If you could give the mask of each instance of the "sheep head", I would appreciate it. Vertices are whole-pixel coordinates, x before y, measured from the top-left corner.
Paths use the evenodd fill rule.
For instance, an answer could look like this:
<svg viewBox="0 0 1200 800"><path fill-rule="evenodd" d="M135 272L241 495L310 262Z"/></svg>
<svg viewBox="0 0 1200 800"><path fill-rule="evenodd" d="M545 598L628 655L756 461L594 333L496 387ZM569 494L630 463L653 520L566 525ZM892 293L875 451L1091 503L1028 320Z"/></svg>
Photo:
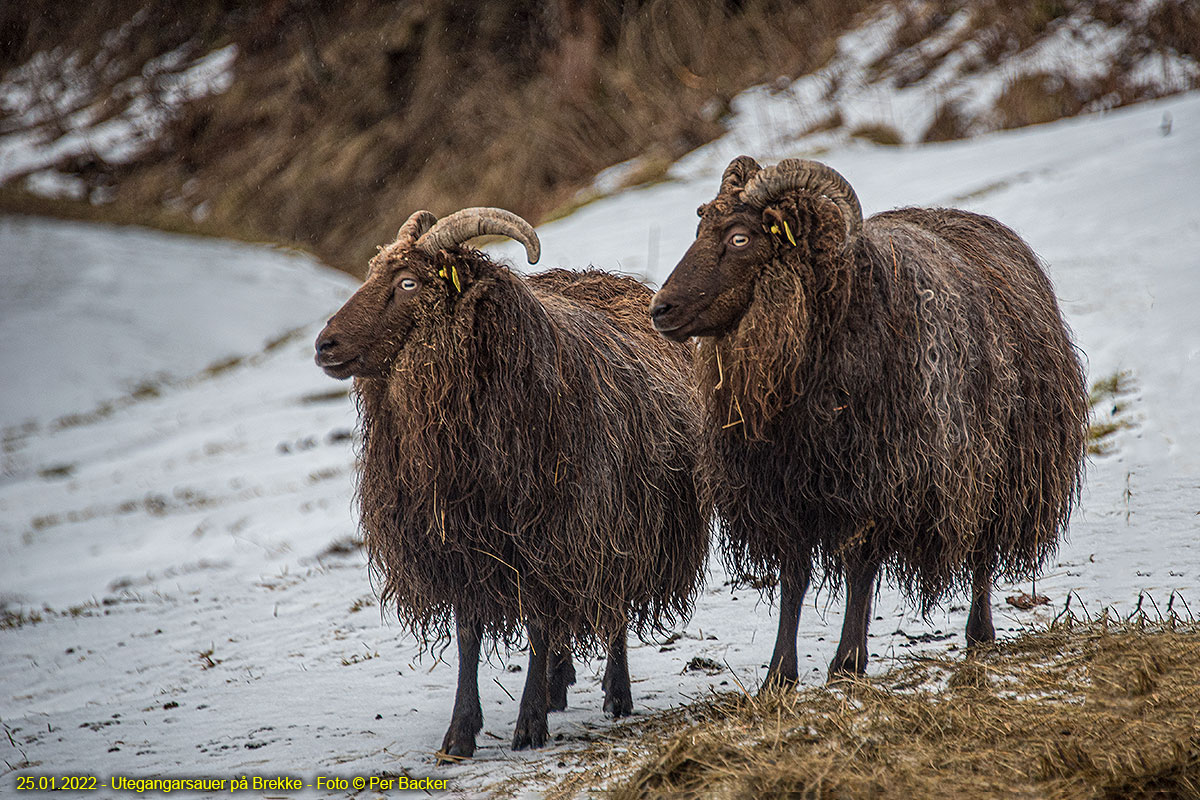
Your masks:
<svg viewBox="0 0 1200 800"><path fill-rule="evenodd" d="M853 190L842 176L822 163L790 158L764 170L749 156L739 156L726 167L717 197L697 210L700 218L696 239L651 302L651 317L656 331L677 342L692 336L721 336L736 326L746 311L765 272L774 265L797 258L811 260L832 246L840 251L857 235L862 223L861 207Z"/></svg>
<svg viewBox="0 0 1200 800"><path fill-rule="evenodd" d="M470 259L463 259L459 246L477 236L492 234L510 237L524 244L529 262L536 263L541 249L534 228L519 216L498 208L467 208L439 220L429 211L416 211L399 230L396 240L373 257L364 283L326 324L316 341L316 362L331 378L384 378L416 326L438 314L452 313L457 297L469 291L474 279Z"/></svg>

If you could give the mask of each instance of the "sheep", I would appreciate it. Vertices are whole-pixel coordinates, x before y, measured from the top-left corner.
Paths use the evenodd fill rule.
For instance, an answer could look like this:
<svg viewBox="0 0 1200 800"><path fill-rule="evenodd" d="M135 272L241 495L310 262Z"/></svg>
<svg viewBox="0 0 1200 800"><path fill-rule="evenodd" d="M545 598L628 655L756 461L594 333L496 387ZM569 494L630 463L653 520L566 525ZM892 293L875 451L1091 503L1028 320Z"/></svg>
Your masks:
<svg viewBox="0 0 1200 800"><path fill-rule="evenodd" d="M1034 576L1055 550L1078 497L1084 462L1088 403L1082 368L1050 284L1034 253L1014 232L992 218L954 209L902 208L863 219L859 202L847 180L825 164L792 158L764 169L746 155L729 163L716 198L700 207L697 237L650 304L653 327L673 341L700 336L697 372L705 406L706 443L702 461L702 492L720 518L723 557L737 580L781 587L778 631L764 686L787 686L797 681L796 632L802 600L816 564L836 591L845 575L847 604L841 636L829 677L865 671L871 598L881 567L925 616L953 590L969 590L971 602L966 631L968 647L995 640L990 601L993 580Z"/></svg>
<svg viewBox="0 0 1200 800"><path fill-rule="evenodd" d="M666 631L690 613L707 555L709 527L696 484L701 409L690 379L691 349L658 338L644 318L650 290L636 280L594 269L576 272L557 269L524 278L463 243L484 233L507 236L523 243L531 264L539 259L539 239L527 221L502 209L470 208L439 220L429 212L415 212L372 260L364 283L331 319L316 341L316 363L335 379L352 377L362 431L357 497L368 557L385 605L394 604L401 622L425 645L448 640L454 622L459 656L456 700L439 758L450 760L473 756L482 720L476 677L483 637L508 647L517 646L528 628L529 665L512 748L541 747L547 739L547 711L566 708L567 686L575 681L572 657L607 650L603 709L617 718L633 712L625 645L627 628L642 636Z"/></svg>

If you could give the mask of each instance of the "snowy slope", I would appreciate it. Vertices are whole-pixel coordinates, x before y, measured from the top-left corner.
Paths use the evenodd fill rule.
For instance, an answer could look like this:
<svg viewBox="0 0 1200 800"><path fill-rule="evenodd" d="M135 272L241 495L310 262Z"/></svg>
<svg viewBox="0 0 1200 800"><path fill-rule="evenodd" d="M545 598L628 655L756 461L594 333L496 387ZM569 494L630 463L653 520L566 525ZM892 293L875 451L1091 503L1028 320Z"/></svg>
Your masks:
<svg viewBox="0 0 1200 800"><path fill-rule="evenodd" d="M42 314L65 323L17 349L62 353L70 348L54 335L111 352L146 353L148 375L194 344L195 373L183 370L158 393L64 425L47 422L7 432L0 492L0 589L12 615L0 639L1 757L20 774L65 772L111 775L352 775L392 772L448 777L456 790L469 794L518 771L555 770L562 753L610 727L600 711L599 662L581 669L569 711L551 717L551 733L564 735L544 753L512 753L507 749L524 674L507 670L525 656L497 652L480 673L485 723L476 760L458 767L436 767L432 758L450 714L455 674L452 649L441 662L380 617L361 553L334 546L352 535L352 403L310 363L311 341L351 285L308 264L267 265L277 253L243 251L259 282L205 249L215 244L115 229L1 221L5 250L45 260L41 267L6 259L4 275L101 270L119 295L138 298L156 255L176 246L185 306L209 312L175 314L188 334L170 343L172 325L139 316L90 332L80 308L55 295L40 298ZM868 213L906 204L954 204L997 216L1024 234L1045 259L1094 378L1129 369L1137 385L1126 414L1137 426L1114 436L1114 453L1093 459L1085 495L1057 563L1037 585L1054 607L1019 613L1002 599L1021 587L998 588L997 626L1012 632L1059 609L1071 591L1095 614L1103 604L1129 610L1144 590L1165 606L1174 591L1200 603L1200 324L1200 93L1117 111L955 144L902 148L845 145L820 156L851 179ZM724 164L739 148L737 120L731 135L691 155L674 181L600 200L541 230L544 266L597 264L663 279L694 235L694 208L714 194ZM772 609L752 592L731 592L715 565L692 620L673 643L634 646L630 656L638 714L681 703L733 677L683 669L697 654L726 664L744 684L761 680L775 630ZM908 651L912 637L952 635L939 646L961 644L966 611L958 604L922 624L882 588L871 639L880 660ZM801 663L811 665L805 681L820 682L841 625L838 604L822 594L809 600L801 620ZM85 411L138 374L84 392L91 378L49 369L39 392L82 391ZM256 356L209 375L201 368L232 353ZM86 249L36 245L51 230ZM303 331L268 351L263 343L296 325ZM125 236L150 236L154 244L119 250ZM784 149L755 154L766 160L805 153ZM517 248L505 243L494 249L519 264ZM121 270L137 254L147 265Z"/></svg>
<svg viewBox="0 0 1200 800"><path fill-rule="evenodd" d="M6 378L0 401L0 430L31 422L46 423L63 414L87 412L105 401L112 402L138 388L187 377L220 362L257 353L267 342L336 308L355 284L347 276L324 269L308 257L287 250L162 234L139 228L104 228L24 217L0 217L0 339L5 345L0 359Z"/></svg>

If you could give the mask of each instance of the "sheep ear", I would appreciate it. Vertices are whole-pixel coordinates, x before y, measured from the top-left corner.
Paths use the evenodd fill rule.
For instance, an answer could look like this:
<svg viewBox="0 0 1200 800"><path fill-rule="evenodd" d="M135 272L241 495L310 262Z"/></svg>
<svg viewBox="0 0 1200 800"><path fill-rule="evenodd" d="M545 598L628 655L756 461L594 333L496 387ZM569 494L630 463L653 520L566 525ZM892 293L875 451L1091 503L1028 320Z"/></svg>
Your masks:
<svg viewBox="0 0 1200 800"><path fill-rule="evenodd" d="M790 247L797 246L797 237L800 233L799 220L793 215L787 214L777 206L771 206L763 210L763 222L765 231L783 245Z"/></svg>
<svg viewBox="0 0 1200 800"><path fill-rule="evenodd" d="M455 261L450 260L448 265L444 266L438 270L437 275L445 281L453 294L461 294L467 283L466 277L463 272L459 270Z"/></svg>

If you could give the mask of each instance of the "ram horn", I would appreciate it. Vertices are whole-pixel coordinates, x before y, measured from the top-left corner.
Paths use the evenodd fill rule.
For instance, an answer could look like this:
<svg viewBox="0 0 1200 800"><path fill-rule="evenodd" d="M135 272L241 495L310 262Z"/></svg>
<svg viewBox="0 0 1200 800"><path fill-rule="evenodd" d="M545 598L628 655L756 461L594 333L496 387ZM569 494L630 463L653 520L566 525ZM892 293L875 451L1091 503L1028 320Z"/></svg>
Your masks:
<svg viewBox="0 0 1200 800"><path fill-rule="evenodd" d="M755 159L746 155L741 155L732 160L724 171L721 181L720 193L724 194L744 187L750 178L761 170L761 167Z"/></svg>
<svg viewBox="0 0 1200 800"><path fill-rule="evenodd" d="M846 223L847 241L861 229L862 219L861 206L854 190L842 175L827 165L814 161L802 159L786 159L757 173L748 182L741 196L742 201L758 208L766 207L789 191L806 191L825 196L835 203L842 212Z"/></svg>
<svg viewBox="0 0 1200 800"><path fill-rule="evenodd" d="M437 217L432 213L426 210L421 210L413 213L400 228L396 236L397 241L406 240L413 243L437 223Z"/></svg>
<svg viewBox="0 0 1200 800"><path fill-rule="evenodd" d="M520 242L524 247L530 264L536 263L540 257L540 243L532 226L516 214L499 208L475 207L458 211L436 222L416 243L417 248L430 254L458 245L478 236L487 235L502 235Z"/></svg>

